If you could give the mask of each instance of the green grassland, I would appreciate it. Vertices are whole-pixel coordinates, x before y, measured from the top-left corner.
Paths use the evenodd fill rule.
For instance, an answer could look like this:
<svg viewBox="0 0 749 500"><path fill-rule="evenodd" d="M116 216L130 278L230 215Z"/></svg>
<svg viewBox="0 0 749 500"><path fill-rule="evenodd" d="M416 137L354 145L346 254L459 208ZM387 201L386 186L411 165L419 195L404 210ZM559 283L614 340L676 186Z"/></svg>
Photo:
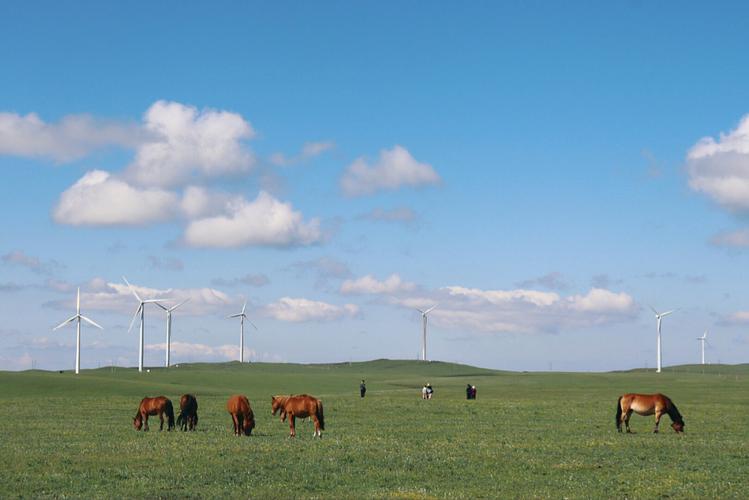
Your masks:
<svg viewBox="0 0 749 500"><path fill-rule="evenodd" d="M139 497L460 498L749 498L749 365L670 368L660 375L645 371L619 372L601 374L501 372L453 364L379 360L365 363L322 365L259 364L194 364L140 374L129 368L87 370L80 374L35 371L0 374L0 497L117 497ZM148 433L134 431L131 421L142 396L167 395L178 405L179 396L187 391L196 394L201 408L198 432L158 432L158 418ZM614 420L617 397L623 392L662 392L674 399L686 421L686 434L675 435L666 416L659 434L652 434L653 417L632 416L633 435L616 433ZM298 438L288 439L288 425L269 415L271 394L304 392L320 397L325 403L326 431L322 440L312 438L312 423L297 422ZM257 426L252 437L235 438L223 404L231 393L246 393L256 413ZM428 381L436 388L433 401L422 401L419 388ZM477 385L478 400L465 401L465 383ZM358 398L359 379L367 378L367 398Z"/></svg>

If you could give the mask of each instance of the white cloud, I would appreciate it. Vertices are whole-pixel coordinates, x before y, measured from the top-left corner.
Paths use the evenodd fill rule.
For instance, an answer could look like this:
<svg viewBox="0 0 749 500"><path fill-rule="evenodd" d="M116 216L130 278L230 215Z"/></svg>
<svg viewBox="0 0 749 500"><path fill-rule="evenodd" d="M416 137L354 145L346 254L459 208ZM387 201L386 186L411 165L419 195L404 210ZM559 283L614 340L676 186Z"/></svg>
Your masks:
<svg viewBox="0 0 749 500"><path fill-rule="evenodd" d="M178 309L182 314L197 315L212 313L223 310L227 305L235 302L226 294L218 290L210 288L174 288L162 289L139 286L131 281L133 288L142 299L165 299L165 305L172 305L187 299L191 300ZM94 278L81 287L81 306L83 310L98 310L113 311L132 314L137 306L137 301L126 284L117 282L109 282L101 278ZM75 308L75 297L72 293L69 298L51 302L45 305L58 309L69 310Z"/></svg>
<svg viewBox="0 0 749 500"><path fill-rule="evenodd" d="M281 202L262 190L253 202L244 201L227 206L228 214L200 219L190 222L185 231L184 240L187 245L198 247L216 247L269 246L284 247L309 245L320 242L322 238L319 221L316 217L305 223L300 212L294 210L290 204Z"/></svg>
<svg viewBox="0 0 749 500"><path fill-rule="evenodd" d="M302 162L317 156L335 147L335 143L331 141L327 141L323 142L306 142L299 153L293 157L288 157L282 153L274 153L269 159L272 164L279 166L286 166Z"/></svg>
<svg viewBox="0 0 749 500"><path fill-rule="evenodd" d="M364 158L358 158L346 169L340 181L343 192L349 196L359 196L372 194L381 190L394 190L404 186L420 186L440 183L441 179L431 165L419 162L403 147L397 145L389 150L381 150L378 161L370 166Z"/></svg>
<svg viewBox="0 0 749 500"><path fill-rule="evenodd" d="M749 229L741 229L735 231L720 233L711 238L711 243L717 246L738 247L749 247Z"/></svg>
<svg viewBox="0 0 749 500"><path fill-rule="evenodd" d="M59 162L69 162L85 156L94 150L109 146L134 147L144 139L145 134L134 124L125 124L99 120L84 114L66 116L57 123L46 123L33 112L24 116L13 113L3 112L0 116L0 153L14 156L47 158Z"/></svg>
<svg viewBox="0 0 749 500"><path fill-rule="evenodd" d="M65 267L64 265L54 260L43 262L38 257L27 254L20 250L14 250L2 256L2 261L7 264L20 266L28 269L38 274L50 275Z"/></svg>
<svg viewBox="0 0 749 500"><path fill-rule="evenodd" d="M686 168L689 178L689 186L694 190L705 194L719 204L733 211L749 211L749 115L745 115L736 128L727 134L721 133L718 140L711 137L702 138L688 151Z"/></svg>
<svg viewBox="0 0 749 500"><path fill-rule="evenodd" d="M345 294L390 294L412 290L415 288L415 284L403 281L398 274L392 274L383 281L379 281L370 274L354 280L346 280L341 284L340 291Z"/></svg>
<svg viewBox="0 0 749 500"><path fill-rule="evenodd" d="M246 172L251 168L255 157L242 141L252 138L255 134L251 125L238 114L226 111L207 109L200 111L195 107L173 102L157 101L144 114L144 126L153 139L139 146L134 161L128 166L125 176L142 185L167 187L185 183L197 177L209 177Z"/></svg>
<svg viewBox="0 0 749 500"><path fill-rule="evenodd" d="M356 317L359 313L359 307L353 304L346 304L339 306L319 301L314 301L302 298L284 297L273 303L267 305L262 309L265 315L281 321L294 322L319 321L320 322L337 320L346 317Z"/></svg>
<svg viewBox="0 0 749 500"><path fill-rule="evenodd" d="M569 304L572 309L586 313L601 314L612 313L616 314L620 313L627 314L631 312L635 309L635 303L632 297L623 292L619 293L615 293L605 289L597 288L593 288L585 295L575 295L567 298Z"/></svg>
<svg viewBox="0 0 749 500"><path fill-rule="evenodd" d="M180 359L193 361L202 360L230 360L238 358L239 348L237 345L230 345L210 346L205 344L174 341L170 343L170 351L174 360ZM153 351L164 352L166 348L166 343L158 343L154 344L147 344L143 347L149 351ZM250 355L254 356L255 352L250 350Z"/></svg>
<svg viewBox="0 0 749 500"><path fill-rule="evenodd" d="M726 325L743 325L749 323L749 311L738 311L733 313L722 319L720 323Z"/></svg>
<svg viewBox="0 0 749 500"><path fill-rule="evenodd" d="M514 333L519 334L550 333L576 328L582 328L631 320L635 318L638 308L632 297L624 293L617 293L602 289L592 289L585 294L563 297L555 293L521 289L509 290L487 290L457 286L448 286L431 293L407 297L391 297L389 302L410 309L423 309L438 304L429 317L437 327L491 333Z"/></svg>
<svg viewBox="0 0 749 500"><path fill-rule="evenodd" d="M57 205L53 210L53 219L60 224L105 226L110 225L138 225L168 220L175 215L178 199L177 194L156 188L137 188L120 179L113 177L106 171L94 170L87 173L72 186L62 193Z"/></svg>

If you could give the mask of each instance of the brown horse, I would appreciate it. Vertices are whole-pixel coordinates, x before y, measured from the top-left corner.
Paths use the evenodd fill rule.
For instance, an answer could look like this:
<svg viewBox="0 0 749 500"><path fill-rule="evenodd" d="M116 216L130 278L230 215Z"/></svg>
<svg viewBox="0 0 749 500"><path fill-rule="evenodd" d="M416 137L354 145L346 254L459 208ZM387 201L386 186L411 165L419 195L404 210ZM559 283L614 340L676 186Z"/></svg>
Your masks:
<svg viewBox="0 0 749 500"><path fill-rule="evenodd" d="M629 420L633 411L644 416L655 414L655 427L653 432L657 433L660 419L663 414L667 413L672 421L671 427L678 433L684 431L685 423L675 404L666 396L662 394L633 394L629 393L621 396L618 401L616 412L616 426L618 431L622 433L622 422L626 427L626 431L630 433Z"/></svg>
<svg viewBox="0 0 749 500"><path fill-rule="evenodd" d="M280 410L281 421L285 421L287 415L289 416L290 430L290 437L295 437L295 421L296 417L303 418L310 417L314 420L315 430L313 436L322 437L321 431L325 429L323 408L322 401L306 394L290 396L272 396L272 414L274 415Z"/></svg>
<svg viewBox="0 0 749 500"><path fill-rule="evenodd" d="M198 421L198 416L197 412L198 408L198 404L194 395L190 394L181 395L180 404L181 413L177 418L177 425L179 425L184 432L188 430L193 431L197 425Z"/></svg>
<svg viewBox="0 0 749 500"><path fill-rule="evenodd" d="M138 411L133 420L133 425L136 430L140 431L142 427L144 431L149 431L148 420L149 415L158 415L160 419L160 430L163 430L164 420L164 413L168 418L168 431L171 431L175 426L175 420L172 402L167 398L163 396L159 396L154 398L144 397L140 403Z"/></svg>
<svg viewBox="0 0 749 500"><path fill-rule="evenodd" d="M252 430L255 426L254 415L247 397L243 395L233 395L228 401L226 407L233 420L234 434L240 437L243 433L248 436L251 435Z"/></svg>

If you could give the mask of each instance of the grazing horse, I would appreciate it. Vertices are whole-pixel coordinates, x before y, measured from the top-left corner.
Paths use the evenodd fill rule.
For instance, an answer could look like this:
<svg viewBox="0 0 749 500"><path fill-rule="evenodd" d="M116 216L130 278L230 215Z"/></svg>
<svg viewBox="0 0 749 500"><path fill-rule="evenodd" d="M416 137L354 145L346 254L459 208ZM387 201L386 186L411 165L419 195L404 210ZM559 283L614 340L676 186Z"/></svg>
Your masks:
<svg viewBox="0 0 749 500"><path fill-rule="evenodd" d="M272 414L274 415L280 410L280 415L281 421L285 421L287 415L289 416L290 430L290 437L295 437L295 421L296 417L303 418L310 417L314 420L315 430L313 436L322 437L321 431L325 429L323 408L322 401L306 394L290 396L272 396Z"/></svg>
<svg viewBox="0 0 749 500"><path fill-rule="evenodd" d="M172 402L167 398L162 396L152 398L148 397L143 398L140 403L139 408L133 420L133 425L136 430L140 431L142 427L144 431L149 431L148 420L149 415L158 415L160 419L160 430L163 430L164 420L164 413L168 418L168 431L171 431L175 426L175 420Z"/></svg>
<svg viewBox="0 0 749 500"><path fill-rule="evenodd" d="M177 424L181 427L182 431L186 431L188 430L193 431L197 425L198 421L198 416L197 412L198 408L198 404L194 395L190 394L181 395L180 404L181 413L177 418Z"/></svg>
<svg viewBox="0 0 749 500"><path fill-rule="evenodd" d="M255 426L254 415L247 397L243 395L233 395L228 401L226 407L233 419L234 433L235 435L240 436L244 434L248 436L251 435L252 430Z"/></svg>
<svg viewBox="0 0 749 500"><path fill-rule="evenodd" d="M662 394L633 394L629 393L621 396L618 400L616 412L616 426L618 431L622 433L622 422L626 427L626 431L630 433L629 420L633 411L644 416L655 414L655 427L653 432L657 433L660 419L663 414L667 412L672 421L671 427L678 433L684 431L685 423L675 404L666 396Z"/></svg>

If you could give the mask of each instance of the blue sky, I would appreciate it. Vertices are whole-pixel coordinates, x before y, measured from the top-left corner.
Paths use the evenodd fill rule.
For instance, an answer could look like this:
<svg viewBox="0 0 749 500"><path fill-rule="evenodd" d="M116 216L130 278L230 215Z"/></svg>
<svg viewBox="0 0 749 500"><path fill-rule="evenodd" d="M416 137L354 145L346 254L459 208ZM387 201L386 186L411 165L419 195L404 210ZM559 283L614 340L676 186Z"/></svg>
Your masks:
<svg viewBox="0 0 749 500"><path fill-rule="evenodd" d="M126 332L136 303L121 280L123 274L146 296L192 300L175 314L172 361L224 361L238 357L238 323L225 319L245 302L258 331L247 332L247 355L251 360L317 362L416 357L420 349L420 317L414 309L438 303L429 324L428 358L515 370L609 370L655 365L655 320L649 307L680 310L663 321L664 365L698 361L698 337L708 328L708 362L745 362L749 353L749 305L745 294L749 203L749 92L743 3L712 9L684 2L555 5L527 2L521 5L378 2L268 5L240 2L186 5L182 2L59 5L49 1L0 6L0 168L3 172L0 289L4 321L0 331L0 369L71 368L74 360L74 330L50 330L73 313L76 286L81 286L83 311L106 328L83 331L82 367L137 364L137 332ZM164 316L155 308L146 312L146 363L155 366L163 359Z"/></svg>

